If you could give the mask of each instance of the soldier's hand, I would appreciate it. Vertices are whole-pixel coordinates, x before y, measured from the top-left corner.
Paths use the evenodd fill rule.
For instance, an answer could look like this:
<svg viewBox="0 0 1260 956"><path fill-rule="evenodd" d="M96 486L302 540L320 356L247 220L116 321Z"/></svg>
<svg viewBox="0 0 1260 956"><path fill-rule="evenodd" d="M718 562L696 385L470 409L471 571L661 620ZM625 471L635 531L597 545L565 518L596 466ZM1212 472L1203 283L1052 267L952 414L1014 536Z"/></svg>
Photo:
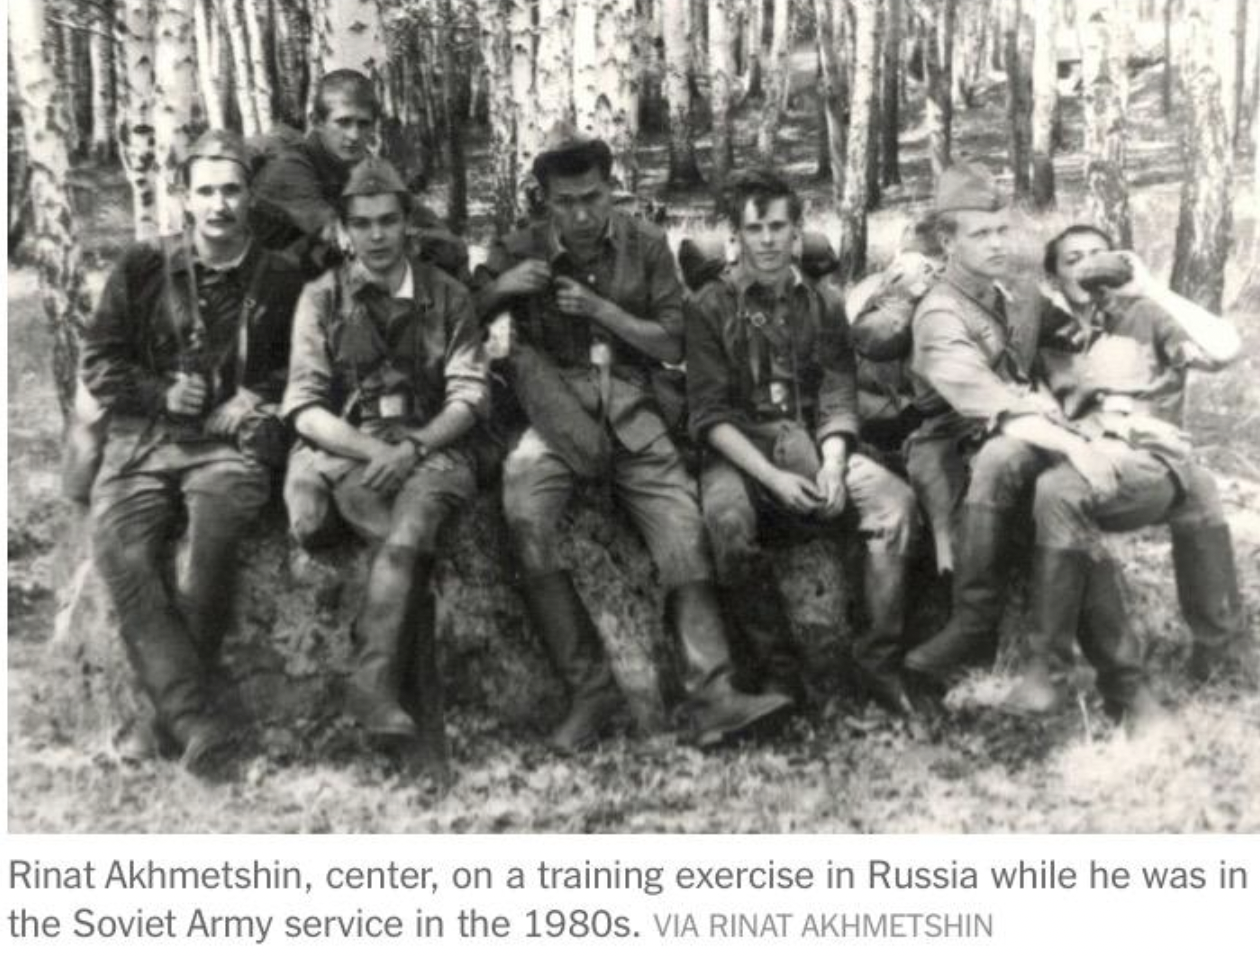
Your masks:
<svg viewBox="0 0 1260 956"><path fill-rule="evenodd" d="M261 397L247 389L242 388L231 398L214 409L206 421L205 430L210 434L226 438L233 437L246 417L262 402Z"/></svg>
<svg viewBox="0 0 1260 956"><path fill-rule="evenodd" d="M799 514L810 514L816 511L822 503L823 499L814 483L803 477L791 472L779 470L772 480L769 490L782 505L790 511Z"/></svg>
<svg viewBox="0 0 1260 956"><path fill-rule="evenodd" d="M847 491L845 481L845 465L841 462L825 462L816 474L815 485L822 503L818 509L820 516L827 518L836 518L844 511L847 501Z"/></svg>
<svg viewBox="0 0 1260 956"><path fill-rule="evenodd" d="M369 489L385 494L395 493L413 472L417 463L417 455L414 445L406 440L395 444L384 444L375 457L366 463L363 479L364 483Z"/></svg>
<svg viewBox="0 0 1260 956"><path fill-rule="evenodd" d="M1113 461L1090 443L1082 441L1068 456L1069 463L1077 470L1089 485L1095 500L1105 500L1115 496L1119 486L1119 472Z"/></svg>
<svg viewBox="0 0 1260 956"><path fill-rule="evenodd" d="M209 394L208 385L204 376L196 374L179 373L165 395L165 408L171 414L184 416L197 415L202 412Z"/></svg>
<svg viewBox="0 0 1260 956"><path fill-rule="evenodd" d="M498 292L504 296L509 297L528 295L541 292L549 286L552 280L551 268L546 262L536 259L526 259L501 274L497 281Z"/></svg>
<svg viewBox="0 0 1260 956"><path fill-rule="evenodd" d="M557 307L562 314L595 319L607 305L607 301L587 287L569 277L561 277L556 280L557 291L556 296Z"/></svg>
<svg viewBox="0 0 1260 956"><path fill-rule="evenodd" d="M1149 297L1153 291L1157 289L1159 284L1143 261L1136 253L1127 250L1118 252L1129 265L1132 271L1132 278L1123 285L1112 289L1110 294L1122 298L1130 298Z"/></svg>

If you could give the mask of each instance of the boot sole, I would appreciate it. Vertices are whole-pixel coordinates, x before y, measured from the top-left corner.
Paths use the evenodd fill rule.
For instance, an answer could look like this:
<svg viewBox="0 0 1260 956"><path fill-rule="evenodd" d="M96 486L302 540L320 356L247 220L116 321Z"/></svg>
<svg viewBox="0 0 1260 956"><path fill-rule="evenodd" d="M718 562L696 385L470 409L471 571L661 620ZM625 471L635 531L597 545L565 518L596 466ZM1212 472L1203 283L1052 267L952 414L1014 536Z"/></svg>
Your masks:
<svg viewBox="0 0 1260 956"><path fill-rule="evenodd" d="M766 706L737 724L706 728L695 732L691 742L700 749L717 747L755 733L769 732L779 726L796 708L794 702L787 697L780 701Z"/></svg>

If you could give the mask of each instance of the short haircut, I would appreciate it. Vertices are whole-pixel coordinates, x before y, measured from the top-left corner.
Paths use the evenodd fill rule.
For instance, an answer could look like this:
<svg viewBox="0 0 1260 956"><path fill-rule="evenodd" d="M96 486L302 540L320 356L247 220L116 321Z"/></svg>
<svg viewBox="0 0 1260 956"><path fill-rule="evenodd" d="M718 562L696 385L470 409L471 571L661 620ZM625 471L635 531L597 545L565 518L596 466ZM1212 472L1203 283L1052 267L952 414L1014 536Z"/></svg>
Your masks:
<svg viewBox="0 0 1260 956"><path fill-rule="evenodd" d="M241 167L245 175L245 183L247 187L252 189L253 179L259 165L257 157L251 157L252 163L249 167L228 156L192 156L181 163L179 169L180 184L186 189L190 188L192 168L194 164L201 161L218 160L232 162Z"/></svg>
<svg viewBox="0 0 1260 956"><path fill-rule="evenodd" d="M367 108L375 119L379 118L381 109L372 80L360 72L352 69L338 69L322 76L317 86L313 109L314 121L321 123L327 119L331 109L329 101L334 96L343 97L355 105Z"/></svg>
<svg viewBox="0 0 1260 956"><path fill-rule="evenodd" d="M1109 250L1115 250L1115 241L1106 231L1093 225L1081 223L1069 226L1049 241L1045 247L1043 261L1043 268L1046 274L1051 275L1057 274L1057 260L1061 244L1069 237L1079 235L1091 235L1096 236L1105 242Z"/></svg>
<svg viewBox="0 0 1260 956"><path fill-rule="evenodd" d="M758 215L764 215L771 202L781 199L787 200L790 219L799 225L803 212L803 204L798 194L782 177L770 170L761 169L747 172L735 177L726 190L725 201L725 215L732 225L737 228L741 226L745 208L751 199Z"/></svg>
<svg viewBox="0 0 1260 956"><path fill-rule="evenodd" d="M545 193L548 189L550 178L556 176L580 176L593 169L598 170L603 181L611 181L612 155L610 147L601 139L590 139L577 142L560 149L541 152L533 161L532 173Z"/></svg>
<svg viewBox="0 0 1260 956"><path fill-rule="evenodd" d="M365 193L338 197L336 201L336 207L339 219L344 226L347 222L351 203L355 198L367 198L373 195L394 195L399 198L401 211L405 219L409 220L414 208L414 198L409 192L385 191L380 193L369 194Z"/></svg>

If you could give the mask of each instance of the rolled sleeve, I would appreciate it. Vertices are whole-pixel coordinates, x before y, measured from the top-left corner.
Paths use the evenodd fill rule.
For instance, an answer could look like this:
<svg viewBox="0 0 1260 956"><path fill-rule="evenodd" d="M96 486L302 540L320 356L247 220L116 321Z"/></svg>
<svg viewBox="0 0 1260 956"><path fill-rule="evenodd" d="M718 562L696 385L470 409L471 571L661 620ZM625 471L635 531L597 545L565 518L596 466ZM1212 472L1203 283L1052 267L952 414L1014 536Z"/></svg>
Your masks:
<svg viewBox="0 0 1260 956"><path fill-rule="evenodd" d="M468 405L479 419L486 420L490 413L489 362L480 327L477 322L470 296L461 289L452 296L448 321L447 346L444 365L445 389L445 406L459 402Z"/></svg>
<svg viewBox="0 0 1260 956"><path fill-rule="evenodd" d="M653 236L646 251L646 279L648 286L648 318L657 322L679 341L685 336L685 322L683 308L683 290L677 272L673 255L664 236Z"/></svg>
<svg viewBox="0 0 1260 956"><path fill-rule="evenodd" d="M325 320L333 304L330 283L321 280L307 285L299 298L294 317L288 379L281 408L282 418L292 421L300 411L311 406L319 406L335 412L331 407L333 371L325 330Z"/></svg>
<svg viewBox="0 0 1260 956"><path fill-rule="evenodd" d="M915 316L913 328L913 371L928 383L954 411L963 417L986 423L989 429L994 429L1006 418L1030 414L1043 414L1046 410L1046 397L1024 390L1001 379L988 363L982 351L970 337L963 321L947 310L932 310Z"/></svg>
<svg viewBox="0 0 1260 956"><path fill-rule="evenodd" d="M702 299L689 299L684 303L686 374L689 431L696 440L703 441L714 426L724 423L741 424L743 416L733 403L731 373L721 334L721 315L714 298L718 294L714 285Z"/></svg>
<svg viewBox="0 0 1260 956"><path fill-rule="evenodd" d="M134 300L129 273L134 257L128 254L110 276L97 307L83 328L79 373L84 385L101 406L108 411L133 415L153 415L162 409L169 384L165 377L145 367L139 340L145 322L140 318L146 307ZM147 309L151 313L157 306L148 302Z"/></svg>
<svg viewBox="0 0 1260 956"><path fill-rule="evenodd" d="M818 396L816 439L819 443L836 435L847 437L851 443L857 436L859 429L856 364L843 307L837 302L824 300L823 325L820 331L820 361L822 373Z"/></svg>

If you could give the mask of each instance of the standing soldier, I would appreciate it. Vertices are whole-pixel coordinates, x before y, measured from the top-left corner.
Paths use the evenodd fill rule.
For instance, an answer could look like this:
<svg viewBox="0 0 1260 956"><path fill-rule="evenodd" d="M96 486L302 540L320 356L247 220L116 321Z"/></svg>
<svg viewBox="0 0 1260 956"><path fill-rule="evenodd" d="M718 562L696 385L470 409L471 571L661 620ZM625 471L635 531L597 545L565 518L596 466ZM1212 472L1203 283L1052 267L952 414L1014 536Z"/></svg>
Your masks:
<svg viewBox="0 0 1260 956"><path fill-rule="evenodd" d="M826 298L793 266L792 255L800 233L801 201L788 185L772 173L753 173L734 182L728 214L741 246L739 261L688 301L686 336L690 425L695 438L709 448L701 479L702 504L728 609L748 638L762 665L763 687L799 696L801 679L789 637L787 615L771 569L758 546L758 516L782 530L835 533L854 525L867 543L864 588L870 628L854 648L863 683L881 705L907 715L912 708L900 678L908 561L917 526L914 497L907 485L872 459L854 452L858 423L854 359L839 298Z"/></svg>
<svg viewBox="0 0 1260 956"><path fill-rule="evenodd" d="M353 629L358 651L348 696L351 713L376 743L428 746L441 727L440 688L435 669L434 618L430 581L439 531L448 518L476 493L475 464L467 435L488 408L487 362L467 289L432 266L407 256L405 230L411 199L395 169L384 160L366 159L353 170L340 199L342 220L356 257L305 287L294 322L294 348L283 410L306 444L293 453L289 467L328 488L344 520L376 546L361 608ZM442 761L444 748L422 754Z"/></svg>
<svg viewBox="0 0 1260 956"><path fill-rule="evenodd" d="M485 320L510 307L522 354L534 359L513 364L514 388L531 421L504 464L504 504L530 622L549 648L571 694L569 713L550 738L557 749L572 750L591 745L622 703L594 626L557 554L559 523L578 474L607 479L643 535L666 589L667 625L684 650L685 678L696 742L715 743L791 706L791 699L781 694L745 695L733 686L730 650L715 589L694 484L684 468L652 391L652 377L662 364L682 361L682 293L666 238L658 229L612 210L609 146L559 126L532 168L546 195L548 218L498 240L475 278L478 314ZM534 384L549 382L551 395L539 395Z"/></svg>
<svg viewBox="0 0 1260 956"><path fill-rule="evenodd" d="M212 130L192 145L184 170L191 235L130 247L111 275L98 308L84 330L80 378L109 416L104 458L91 493L95 559L116 607L129 656L155 709L159 736L181 749L184 764L195 774L212 774L222 769L234 737L207 690L207 673L216 657L227 620L236 544L268 498L272 464L281 464L288 437L272 411L282 392L289 347L289 327L302 279L296 270L252 241L245 221L250 195L250 157L236 135ZM182 512L187 512L187 561L171 594L161 565L168 539Z"/></svg>

